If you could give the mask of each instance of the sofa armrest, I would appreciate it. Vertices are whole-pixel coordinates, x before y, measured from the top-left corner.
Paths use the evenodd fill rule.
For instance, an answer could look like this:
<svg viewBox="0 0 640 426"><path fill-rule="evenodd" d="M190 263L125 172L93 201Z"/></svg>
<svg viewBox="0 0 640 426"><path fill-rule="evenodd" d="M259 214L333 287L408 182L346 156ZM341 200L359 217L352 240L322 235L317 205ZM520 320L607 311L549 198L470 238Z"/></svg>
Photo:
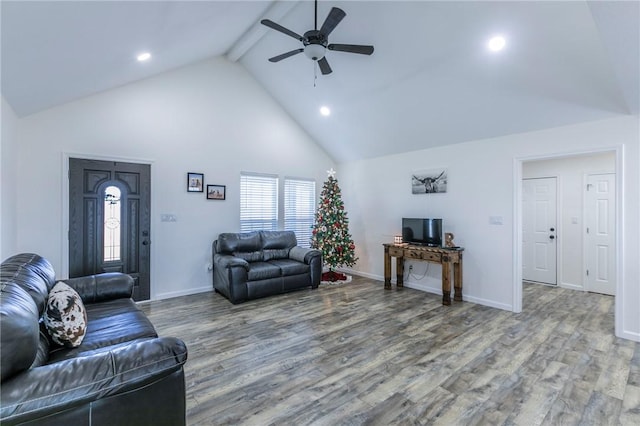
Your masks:
<svg viewBox="0 0 640 426"><path fill-rule="evenodd" d="M187 348L180 339L169 337L165 337L133 342L111 350L78 357L27 370L11 379L2 383L0 398L2 402L0 409L0 423L14 424L34 420L105 398L142 388L182 369L187 357Z"/></svg>
<svg viewBox="0 0 640 426"><path fill-rule="evenodd" d="M248 272L249 268L249 263L245 260L241 258L229 255L215 254L214 257L214 267L227 268L235 266L239 266L244 267Z"/></svg>
<svg viewBox="0 0 640 426"><path fill-rule="evenodd" d="M310 264L312 259L316 257L321 256L321 252L318 249L304 248L297 246L290 249L289 256L290 258L306 264Z"/></svg>
<svg viewBox="0 0 640 426"><path fill-rule="evenodd" d="M241 258L229 255L219 254L215 253L213 257L213 286L215 290L223 294L233 303L239 303L248 299L248 287L247 289L248 274L250 267L249 262Z"/></svg>
<svg viewBox="0 0 640 426"><path fill-rule="evenodd" d="M129 275L115 272L87 276L62 280L76 291L77 291L84 303L93 303L121 298L131 298L133 293L134 279Z"/></svg>

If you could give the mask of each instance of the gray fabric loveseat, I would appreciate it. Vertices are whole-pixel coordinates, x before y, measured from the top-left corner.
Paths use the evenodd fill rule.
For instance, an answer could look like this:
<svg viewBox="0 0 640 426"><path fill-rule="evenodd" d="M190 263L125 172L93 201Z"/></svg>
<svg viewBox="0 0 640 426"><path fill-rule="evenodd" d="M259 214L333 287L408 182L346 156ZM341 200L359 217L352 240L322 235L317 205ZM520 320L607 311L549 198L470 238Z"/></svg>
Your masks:
<svg viewBox="0 0 640 426"><path fill-rule="evenodd" d="M180 339L169 337L158 337L152 324L131 298L134 278L122 273L108 273L64 280L66 284L56 283L53 268L47 260L35 254L18 254L4 261L0 268L0 326L1 346L0 425L26 424L31 425L185 425L185 384L183 366L187 358L187 348ZM68 288L66 300L73 300L82 320L82 338L68 346L55 343L55 329L51 331L51 316L58 312L70 312L65 308L57 312L52 302L59 287Z"/></svg>
<svg viewBox="0 0 640 426"><path fill-rule="evenodd" d="M316 289L320 283L322 268L322 259L320 250L298 247L295 235L292 231L254 231L245 233L221 233L213 244L213 288L235 304L249 300L309 287Z"/></svg>

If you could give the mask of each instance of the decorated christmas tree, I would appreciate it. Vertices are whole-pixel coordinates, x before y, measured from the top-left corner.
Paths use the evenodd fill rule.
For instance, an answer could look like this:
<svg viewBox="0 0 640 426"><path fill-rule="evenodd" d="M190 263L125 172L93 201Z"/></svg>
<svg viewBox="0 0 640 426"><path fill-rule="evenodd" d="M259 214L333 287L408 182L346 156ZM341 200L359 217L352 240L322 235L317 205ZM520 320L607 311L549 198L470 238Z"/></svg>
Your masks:
<svg viewBox="0 0 640 426"><path fill-rule="evenodd" d="M355 246L348 229L348 220L337 179L334 177L335 171L331 169L327 180L324 184L315 218L315 224L312 232L311 247L318 249L322 252L323 262L330 270L322 275L322 281L334 281L346 279L346 275L334 272L334 268L345 266L353 266L357 260L355 256Z"/></svg>

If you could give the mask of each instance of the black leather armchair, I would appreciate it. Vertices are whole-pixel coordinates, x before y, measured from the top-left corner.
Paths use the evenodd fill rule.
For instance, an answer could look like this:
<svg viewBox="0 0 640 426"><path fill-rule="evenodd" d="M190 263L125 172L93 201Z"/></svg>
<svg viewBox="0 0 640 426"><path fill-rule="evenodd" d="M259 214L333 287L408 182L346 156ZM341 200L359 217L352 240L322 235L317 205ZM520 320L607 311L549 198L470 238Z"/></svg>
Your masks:
<svg viewBox="0 0 640 426"><path fill-rule="evenodd" d="M221 233L213 244L213 287L235 304L249 300L309 287L316 289L320 282L322 270L322 256L319 250L298 247L294 231L255 231L244 233Z"/></svg>
<svg viewBox="0 0 640 426"><path fill-rule="evenodd" d="M1 353L0 424L5 425L23 424L36 425L67 424L86 425L185 425L185 385L183 367L187 357L187 348L181 340L170 337L159 338L152 324L131 299L133 280L129 275L112 273L65 280L81 297L88 317L86 334L80 346L73 348L59 346L52 341L40 322L45 306L48 293L55 283L54 272L49 262L36 254L21 254L8 259L0 266L0 317Z"/></svg>

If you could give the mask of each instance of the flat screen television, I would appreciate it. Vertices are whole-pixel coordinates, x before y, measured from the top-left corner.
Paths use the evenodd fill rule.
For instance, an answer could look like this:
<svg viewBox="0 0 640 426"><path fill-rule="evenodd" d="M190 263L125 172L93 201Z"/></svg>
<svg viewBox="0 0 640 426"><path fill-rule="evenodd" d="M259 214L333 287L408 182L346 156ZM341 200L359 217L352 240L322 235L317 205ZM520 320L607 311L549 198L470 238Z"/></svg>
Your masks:
<svg viewBox="0 0 640 426"><path fill-rule="evenodd" d="M404 243L439 247L442 246L442 219L416 218L402 218L402 238Z"/></svg>

